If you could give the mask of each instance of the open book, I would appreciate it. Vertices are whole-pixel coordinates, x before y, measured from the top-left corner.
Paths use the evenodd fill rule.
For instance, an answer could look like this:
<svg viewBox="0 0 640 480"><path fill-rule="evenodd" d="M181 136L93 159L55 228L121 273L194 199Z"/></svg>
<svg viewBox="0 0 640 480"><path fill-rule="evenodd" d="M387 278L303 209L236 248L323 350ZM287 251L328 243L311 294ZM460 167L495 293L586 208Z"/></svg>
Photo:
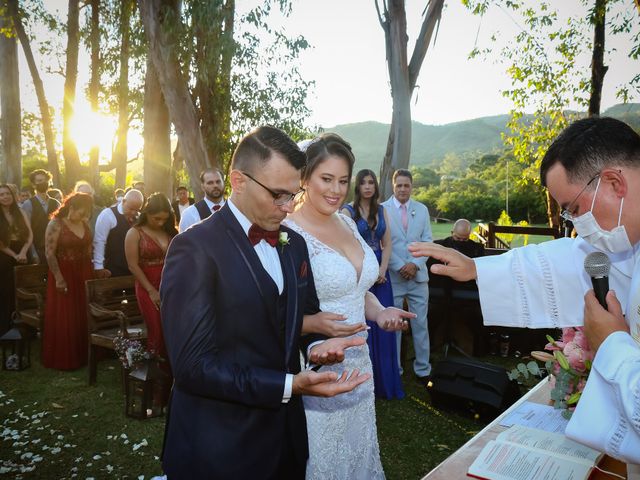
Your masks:
<svg viewBox="0 0 640 480"><path fill-rule="evenodd" d="M521 425L514 425L487 444L468 470L468 476L481 479L498 480L534 480L538 479L553 480L577 480L586 479L603 454L569 439L562 434L525 427Z"/></svg>

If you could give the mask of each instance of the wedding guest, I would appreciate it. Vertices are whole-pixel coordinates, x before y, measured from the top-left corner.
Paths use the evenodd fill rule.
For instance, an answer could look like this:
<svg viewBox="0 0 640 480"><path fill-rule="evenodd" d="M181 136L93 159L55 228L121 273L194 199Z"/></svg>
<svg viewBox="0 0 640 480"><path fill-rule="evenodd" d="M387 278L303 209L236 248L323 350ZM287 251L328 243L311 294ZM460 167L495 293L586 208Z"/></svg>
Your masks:
<svg viewBox="0 0 640 480"><path fill-rule="evenodd" d="M11 317L15 307L14 276L14 265L27 263L27 254L33 238L27 215L18 207L16 196L7 184L1 184L0 189L0 285L3 285L0 289L0 336L10 329Z"/></svg>
<svg viewBox="0 0 640 480"><path fill-rule="evenodd" d="M118 188L114 190L114 198L115 202L111 205L112 207L117 205L121 203L123 199L126 191L120 188Z"/></svg>
<svg viewBox="0 0 640 480"><path fill-rule="evenodd" d="M62 203L63 197L63 193L60 189L56 188L49 188L47 192L48 195L52 198L56 200L57 202Z"/></svg>
<svg viewBox="0 0 640 480"><path fill-rule="evenodd" d="M145 183L142 181L137 181L132 184L131 188L137 190L142 194L145 199L147 198L145 187Z"/></svg>
<svg viewBox="0 0 640 480"><path fill-rule="evenodd" d="M93 204L92 196L82 193L74 193L67 197L60 208L53 214L46 230L46 254L49 267L46 308L43 332L42 359L44 367L71 371L87 364L87 327L85 281L94 277L91 261L91 233L87 220Z"/></svg>
<svg viewBox="0 0 640 480"><path fill-rule="evenodd" d="M136 295L140 309L146 325L148 334L147 348L166 360L166 350L163 338L160 314L160 297L159 292L161 275L167 250L171 239L178 233L175 227L175 220L169 199L163 193L154 193L149 198L134 227L128 230L125 240L125 252L129 270L136 277L135 287Z"/></svg>
<svg viewBox="0 0 640 480"><path fill-rule="evenodd" d="M33 235L33 241L34 257L35 263L46 263L45 246L45 233L50 215L59 208L60 203L47 194L52 176L48 171L41 169L33 170L29 175L29 179L35 190L36 194L23 204L21 208L26 212L30 220L30 224Z"/></svg>
<svg viewBox="0 0 640 480"><path fill-rule="evenodd" d="M484 256L484 246L481 244L470 240L470 237L472 229L471 223L466 219L458 219L454 224L450 236L440 240L435 240L434 242L449 248L452 248L471 258L475 258Z"/></svg>
<svg viewBox="0 0 640 480"><path fill-rule="evenodd" d="M32 189L28 187L24 187L20 190L19 194L18 199L19 206L22 206L33 194Z"/></svg>
<svg viewBox="0 0 640 480"><path fill-rule="evenodd" d="M95 191L92 185L88 181L80 180L76 182L74 188L74 192L79 193L85 193L90 195L94 201L92 210L90 216L89 221L89 225L93 235L95 231L95 226L97 218L100 213L104 208L96 204L95 199Z"/></svg>
<svg viewBox="0 0 640 480"><path fill-rule="evenodd" d="M378 277L370 289L384 307L394 306L394 301L392 288L388 270L388 266L391 253L391 234L387 226L389 222L387 214L383 206L379 204L379 188L376 176L372 170L365 169L358 172L355 179L355 191L353 203L344 206L342 213L351 217L355 221L361 236L372 249L376 255L379 265ZM403 398L404 394L397 361L397 354L396 333L383 330L374 322L367 320L367 324L370 328L367 340L373 369L375 392L376 397L389 399L394 398Z"/></svg>
<svg viewBox="0 0 640 480"><path fill-rule="evenodd" d="M427 316L429 291L428 286L428 273L425 266L426 258L413 258L406 249L410 243L420 241L432 241L429 211L426 206L411 199L412 185L412 175L409 170L399 169L393 173L393 196L383 203L390 220L389 226L392 240L392 251L389 264L390 276L393 288L395 306L401 308L406 299L410 311L416 313L417 317L411 321L411 327L415 356L413 367L416 379L427 387L431 371L430 356L430 345ZM400 356L401 336L399 332L397 336L398 363L401 371Z"/></svg>
<svg viewBox="0 0 640 480"><path fill-rule="evenodd" d="M224 176L219 169L205 169L200 175L201 187L205 195L203 199L190 206L183 212L179 225L179 231L183 232L192 225L207 218L213 213L217 212L225 203L224 192Z"/></svg>
<svg viewBox="0 0 640 480"><path fill-rule="evenodd" d="M135 221L143 205L144 199L142 193L137 190L133 189L126 193L121 203L117 205L102 211L97 218L93 246L93 264L97 278L104 278L130 275L125 254L125 238L128 231Z"/></svg>
<svg viewBox="0 0 640 480"><path fill-rule="evenodd" d="M181 220L182 213L191 205L195 204L194 198L190 197L188 190L185 186L179 186L176 190L176 200L172 204L173 209L177 224L179 225Z"/></svg>

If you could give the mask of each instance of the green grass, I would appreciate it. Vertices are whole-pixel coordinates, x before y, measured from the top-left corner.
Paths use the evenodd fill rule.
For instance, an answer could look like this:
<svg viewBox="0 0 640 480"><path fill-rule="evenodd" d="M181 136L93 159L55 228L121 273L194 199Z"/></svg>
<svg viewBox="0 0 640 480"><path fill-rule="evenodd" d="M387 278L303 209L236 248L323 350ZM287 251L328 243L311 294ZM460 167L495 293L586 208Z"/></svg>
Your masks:
<svg viewBox="0 0 640 480"><path fill-rule="evenodd" d="M45 369L40 365L37 351L32 353L32 367L22 372L0 372L0 476L29 479L96 478L148 478L161 473L160 456L165 419L137 420L125 417L119 363L114 359L99 362L97 386L87 386L87 368L72 372L61 372ZM376 405L378 431L383 465L388 479L419 479L451 454L491 420L440 411L432 407L427 390L414 380L411 366L407 363L403 380L407 397L402 400L377 400ZM439 353L435 352L431 361L437 360Z"/></svg>
<svg viewBox="0 0 640 480"><path fill-rule="evenodd" d="M553 239L549 236L531 235L515 235L511 244L512 248L522 246L526 244L536 244ZM442 239L450 236L453 225L452 223L441 223L431 222L432 234L434 240ZM473 222L472 223L473 230L477 227L477 223ZM549 225L530 225L533 226L547 227Z"/></svg>

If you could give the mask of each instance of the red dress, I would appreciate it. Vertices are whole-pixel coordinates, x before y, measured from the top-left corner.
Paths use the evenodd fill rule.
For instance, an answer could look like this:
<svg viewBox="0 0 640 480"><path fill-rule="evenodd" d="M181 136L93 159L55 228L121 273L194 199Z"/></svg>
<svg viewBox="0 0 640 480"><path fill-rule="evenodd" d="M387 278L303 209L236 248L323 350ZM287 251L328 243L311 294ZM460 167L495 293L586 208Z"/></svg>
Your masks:
<svg viewBox="0 0 640 480"><path fill-rule="evenodd" d="M84 234L81 238L71 231L64 221L60 221L62 226L58 240L56 255L60 271L67 284L67 293L58 292L56 288L55 277L50 269L48 275L47 294L42 347L42 362L45 367L63 370L72 370L87 365L88 339L86 304L85 281L93 278L93 270L91 256L92 237L88 224L84 223Z"/></svg>
<svg viewBox="0 0 640 480"><path fill-rule="evenodd" d="M165 345L163 337L160 312L150 298L148 293L136 279L135 286L135 290L140 310L146 324L148 334L147 345L147 349L166 359L167 358ZM150 236L141 228L136 227L140 235L139 246L139 265L148 280L157 291L160 287L161 275L165 259L166 253L151 236Z"/></svg>

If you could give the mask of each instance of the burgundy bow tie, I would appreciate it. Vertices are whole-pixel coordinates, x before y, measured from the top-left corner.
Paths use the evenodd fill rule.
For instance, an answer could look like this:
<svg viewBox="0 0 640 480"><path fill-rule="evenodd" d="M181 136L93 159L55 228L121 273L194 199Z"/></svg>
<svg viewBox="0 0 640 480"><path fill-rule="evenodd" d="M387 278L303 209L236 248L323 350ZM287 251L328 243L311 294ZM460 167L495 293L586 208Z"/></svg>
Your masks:
<svg viewBox="0 0 640 480"><path fill-rule="evenodd" d="M218 204L217 204L213 206L212 209L213 212L216 212L222 207Z"/></svg>
<svg viewBox="0 0 640 480"><path fill-rule="evenodd" d="M248 232L248 237L250 242L254 246L264 239L268 243L274 248L277 244L279 236L279 230L273 231L267 231L256 225L254 223L250 228Z"/></svg>

